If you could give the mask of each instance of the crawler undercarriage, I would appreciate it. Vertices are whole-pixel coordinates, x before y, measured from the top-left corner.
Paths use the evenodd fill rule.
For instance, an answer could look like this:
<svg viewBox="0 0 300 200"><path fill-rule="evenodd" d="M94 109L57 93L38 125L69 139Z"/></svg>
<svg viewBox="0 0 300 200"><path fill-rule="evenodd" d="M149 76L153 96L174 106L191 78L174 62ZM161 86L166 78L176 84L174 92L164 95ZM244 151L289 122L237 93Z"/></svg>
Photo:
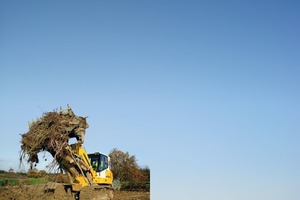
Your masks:
<svg viewBox="0 0 300 200"><path fill-rule="evenodd" d="M48 196L52 196L54 200L55 199L62 200L112 200L114 196L114 191L112 187L110 186L102 186L98 185L90 186L86 186L80 189L80 191L74 191L73 189L73 185L69 184L50 182L45 186L45 192Z"/></svg>

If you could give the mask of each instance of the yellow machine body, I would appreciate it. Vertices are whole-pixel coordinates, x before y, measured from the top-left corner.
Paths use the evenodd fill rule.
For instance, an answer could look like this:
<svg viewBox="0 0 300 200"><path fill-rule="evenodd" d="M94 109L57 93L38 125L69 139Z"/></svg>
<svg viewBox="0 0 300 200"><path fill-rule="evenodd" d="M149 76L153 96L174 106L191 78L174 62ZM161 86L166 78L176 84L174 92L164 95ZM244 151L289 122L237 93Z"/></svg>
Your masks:
<svg viewBox="0 0 300 200"><path fill-rule="evenodd" d="M72 173L72 168L64 167L68 176L69 176L70 181L73 185L73 191L79 191L82 187L94 185L105 186L112 186L113 180L113 174L110 168L109 157L106 155L98 152L93 154L87 154L86 150L82 146L80 143L69 145L67 149L71 154L72 159L72 164L76 164L74 168L78 173Z"/></svg>

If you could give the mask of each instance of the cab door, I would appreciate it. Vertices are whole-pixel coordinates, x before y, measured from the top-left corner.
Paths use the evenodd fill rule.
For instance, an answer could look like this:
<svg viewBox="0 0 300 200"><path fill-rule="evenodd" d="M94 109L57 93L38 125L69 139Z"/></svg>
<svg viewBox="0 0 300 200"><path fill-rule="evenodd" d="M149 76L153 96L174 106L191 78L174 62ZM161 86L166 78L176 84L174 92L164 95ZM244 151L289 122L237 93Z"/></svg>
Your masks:
<svg viewBox="0 0 300 200"><path fill-rule="evenodd" d="M109 167L108 158L106 155L100 154L99 165L99 172L97 172L98 177L102 178L106 178L106 172Z"/></svg>

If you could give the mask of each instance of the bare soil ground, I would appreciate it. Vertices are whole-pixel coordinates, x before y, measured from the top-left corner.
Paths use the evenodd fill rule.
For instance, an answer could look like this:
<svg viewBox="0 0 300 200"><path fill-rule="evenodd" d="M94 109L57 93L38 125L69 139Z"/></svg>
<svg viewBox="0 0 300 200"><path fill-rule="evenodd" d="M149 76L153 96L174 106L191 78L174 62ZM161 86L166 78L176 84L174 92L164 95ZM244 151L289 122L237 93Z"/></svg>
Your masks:
<svg viewBox="0 0 300 200"><path fill-rule="evenodd" d="M114 200L150 200L150 192L141 192L125 191L117 191L115 192L115 196Z"/></svg>
<svg viewBox="0 0 300 200"><path fill-rule="evenodd" d="M65 191L63 189L56 191L54 196L52 193L44 193L44 189L45 185L41 184L40 185L20 186L11 186L1 187L0 190L0 200L33 200L39 200L41 199L46 200L50 200L55 199L60 200L73 199L70 194L69 198L67 198L66 197ZM115 195L114 200L150 200L150 192L127 191L115 191Z"/></svg>

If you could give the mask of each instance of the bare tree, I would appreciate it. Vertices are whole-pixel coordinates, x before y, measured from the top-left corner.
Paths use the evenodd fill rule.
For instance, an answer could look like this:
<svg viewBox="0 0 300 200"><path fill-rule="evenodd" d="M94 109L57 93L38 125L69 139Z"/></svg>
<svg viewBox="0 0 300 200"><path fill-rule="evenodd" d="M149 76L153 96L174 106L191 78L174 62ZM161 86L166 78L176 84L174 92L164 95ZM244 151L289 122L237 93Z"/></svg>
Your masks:
<svg viewBox="0 0 300 200"><path fill-rule="evenodd" d="M11 166L8 171L10 173L14 173L14 170Z"/></svg>

